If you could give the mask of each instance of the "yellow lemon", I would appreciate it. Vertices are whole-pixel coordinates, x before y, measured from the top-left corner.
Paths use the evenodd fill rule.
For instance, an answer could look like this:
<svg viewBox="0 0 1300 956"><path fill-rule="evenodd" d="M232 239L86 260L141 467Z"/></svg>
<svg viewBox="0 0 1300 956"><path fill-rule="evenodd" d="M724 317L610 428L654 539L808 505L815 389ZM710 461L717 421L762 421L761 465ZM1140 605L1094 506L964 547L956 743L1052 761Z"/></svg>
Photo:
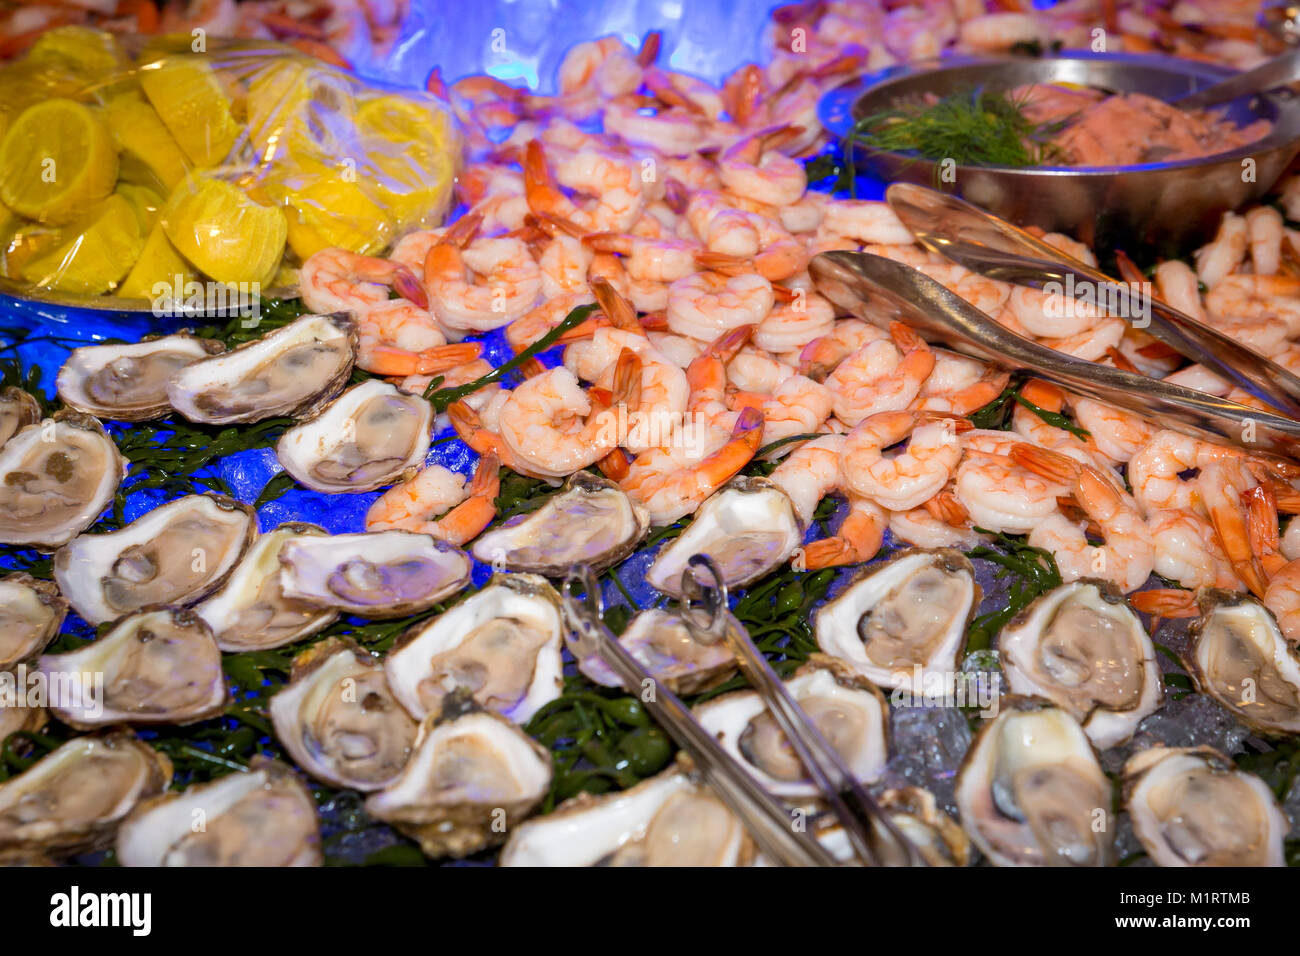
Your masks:
<svg viewBox="0 0 1300 956"><path fill-rule="evenodd" d="M143 242L136 213L125 199L113 194L97 206L73 237L52 252L31 261L23 270L23 278L40 288L91 295L98 295L110 291L128 272L139 256Z"/></svg>
<svg viewBox="0 0 1300 956"><path fill-rule="evenodd" d="M284 252L287 230L285 215L279 208L259 204L234 185L209 176L196 175L189 178L174 190L163 210L161 221L167 236L179 252L201 272L222 283L257 281L273 270Z"/></svg>
<svg viewBox="0 0 1300 956"><path fill-rule="evenodd" d="M56 98L29 107L13 122L0 143L0 201L21 215L54 223L69 222L110 193L118 175L118 155L106 124L94 109L68 99Z"/></svg>
<svg viewBox="0 0 1300 956"><path fill-rule="evenodd" d="M133 298L155 298L154 285L165 282L169 288L173 287L179 275L182 288L186 282L197 279L197 274L189 263L180 255L167 237L161 225L157 224L153 228L145 242L136 263L116 291L117 296Z"/></svg>
<svg viewBox="0 0 1300 956"><path fill-rule="evenodd" d="M225 159L239 136L240 129L232 114L232 102L211 66L199 58L165 58L143 66L139 72L140 84L156 112L190 161L200 167L211 167Z"/></svg>
<svg viewBox="0 0 1300 956"><path fill-rule="evenodd" d="M185 177L190 168L185 155L152 106L141 98L127 95L112 98L107 107L107 116L121 154L121 174L124 179L145 184L158 183L167 194Z"/></svg>

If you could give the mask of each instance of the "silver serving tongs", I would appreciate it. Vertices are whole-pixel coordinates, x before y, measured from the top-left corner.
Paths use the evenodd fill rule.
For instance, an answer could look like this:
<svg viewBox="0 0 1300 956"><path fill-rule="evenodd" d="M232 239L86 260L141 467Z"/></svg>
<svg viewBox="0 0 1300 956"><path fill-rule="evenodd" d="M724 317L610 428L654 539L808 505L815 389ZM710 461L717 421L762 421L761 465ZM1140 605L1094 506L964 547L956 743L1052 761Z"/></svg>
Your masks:
<svg viewBox="0 0 1300 956"><path fill-rule="evenodd" d="M691 756L704 780L747 829L763 853L775 862L789 866L838 866L838 862L812 835L794 826L794 820L784 807L746 772L694 718L682 701L651 676L603 623L603 599L596 576L587 564L572 567L563 584L563 604L566 621L582 654L599 654L667 733ZM641 692L648 686L655 687L652 696Z"/></svg>
<svg viewBox="0 0 1300 956"><path fill-rule="evenodd" d="M1292 48L1245 72L1237 74L1197 91L1169 100L1170 104L1182 110L1203 109L1226 103L1244 96L1257 94L1281 87L1300 79L1300 50Z"/></svg>
<svg viewBox="0 0 1300 956"><path fill-rule="evenodd" d="M1086 396L1140 414L1162 426L1214 442L1292 457L1300 455L1300 422L1177 385L1109 366L1077 359L1015 334L936 281L910 266L872 254L837 251L818 254L809 267L820 293L847 311L885 327L894 318L914 328L925 339L943 343L960 352L1014 372L1025 372Z"/></svg>
<svg viewBox="0 0 1300 956"><path fill-rule="evenodd" d="M742 627L728 626L726 583L712 559L703 554L692 555L682 576L683 616L693 627L720 640L725 638L738 658L741 671L761 696L828 806L842 826L857 856L872 867L900 859L908 866L928 866L923 856L859 782L835 749L828 743ZM700 582L697 572L702 569L711 579L711 583ZM881 841L881 832L888 835L888 841ZM893 848L879 845L883 842L893 843Z"/></svg>
<svg viewBox="0 0 1300 956"><path fill-rule="evenodd" d="M1300 378L1246 346L1153 297L1136 304L1129 297L1130 286L1050 246L1030 234L968 202L944 192L912 184L900 183L887 187L886 201L922 246L986 277L1041 289L1046 283L1081 284L1113 294L1117 304L1135 314L1134 305L1150 308L1150 323L1145 331L1193 361L1236 384L1288 416L1300 417Z"/></svg>

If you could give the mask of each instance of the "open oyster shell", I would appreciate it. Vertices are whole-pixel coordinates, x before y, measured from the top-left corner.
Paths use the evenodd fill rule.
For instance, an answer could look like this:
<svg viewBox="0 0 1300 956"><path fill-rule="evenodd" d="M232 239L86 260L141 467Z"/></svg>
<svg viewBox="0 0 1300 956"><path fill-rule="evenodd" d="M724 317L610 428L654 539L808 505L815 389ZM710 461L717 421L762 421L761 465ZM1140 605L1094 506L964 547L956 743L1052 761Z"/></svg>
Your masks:
<svg viewBox="0 0 1300 956"><path fill-rule="evenodd" d="M1152 860L1161 866L1285 866L1284 840L1292 826L1267 784L1257 776L1238 769L1232 760L1210 747L1187 748L1153 747L1130 757L1123 770L1124 799L1135 833Z"/></svg>
<svg viewBox="0 0 1300 956"><path fill-rule="evenodd" d="M41 420L40 407L35 398L19 388L10 386L0 389L0 448L18 431Z"/></svg>
<svg viewBox="0 0 1300 956"><path fill-rule="evenodd" d="M646 575L646 580L656 589L672 595L680 595L682 574L692 556L703 553L711 558L729 587L738 587L755 580L786 561L802 542L803 526L788 495L778 486L766 478L736 477L701 505L689 526L660 552Z"/></svg>
<svg viewBox="0 0 1300 956"><path fill-rule="evenodd" d="M189 609L157 606L124 617L96 641L69 653L42 656L37 664L49 687L62 686L69 690L50 701L50 712L70 726L87 729L118 723L147 724L187 724L214 716L224 711L228 696L219 650L206 623ZM94 684L97 677L102 679L102 695Z"/></svg>
<svg viewBox="0 0 1300 956"><path fill-rule="evenodd" d="M504 717L480 709L463 690L451 696L441 714L423 720L413 755L395 782L368 797L365 806L370 815L387 822L418 841L425 855L435 858L446 856L461 857L504 841L506 835L534 810L549 791L553 774L551 753Z"/></svg>
<svg viewBox="0 0 1300 956"><path fill-rule="evenodd" d="M110 844L120 822L140 800L162 792L172 779L171 761L124 730L105 734L77 737L62 745L17 776L0 785L0 852L45 852L67 854L99 848Z"/></svg>
<svg viewBox="0 0 1300 956"><path fill-rule="evenodd" d="M234 652L275 648L313 634L331 624L337 617L337 611L287 597L282 593L280 550L288 542L306 536L324 536L328 533L317 525L300 522L288 522L256 538L219 590L195 606L194 611L211 627L220 650Z"/></svg>
<svg viewBox="0 0 1300 956"><path fill-rule="evenodd" d="M736 673L738 663L726 637L709 644L709 637L680 615L663 609L654 608L641 611L633 617L619 638L620 642L656 680L661 681L675 694L686 696L702 693L724 682ZM566 636L571 651L578 659L580 671L595 683L610 687L621 687L623 683L599 654L583 655L580 649ZM728 614L729 626L740 629L741 624Z"/></svg>
<svg viewBox="0 0 1300 956"><path fill-rule="evenodd" d="M25 427L0 447L0 544L28 545L43 551L54 551L90 526L112 500L125 472L125 461L97 419L74 411L65 410L42 422Z"/></svg>
<svg viewBox="0 0 1300 956"><path fill-rule="evenodd" d="M959 552L946 549L932 550L908 549L860 574L847 588L816 612L815 637L822 651L848 664L853 670L879 686L887 688L906 687L917 693L923 692L927 675L933 671L946 678L955 671L965 642L966 628L979 605L980 593L970 561Z"/></svg>
<svg viewBox="0 0 1300 956"><path fill-rule="evenodd" d="M469 581L473 564L464 552L429 535L397 530L318 537L299 536L286 543L280 551L281 585L285 597L321 608L331 608L370 619L405 617L423 611L464 588Z"/></svg>
<svg viewBox="0 0 1300 956"><path fill-rule="evenodd" d="M740 822L709 789L675 767L624 791L599 797L585 792L561 804L554 812L514 827L499 860L500 867L602 866L745 866L754 859L755 846Z"/></svg>
<svg viewBox="0 0 1300 956"><path fill-rule="evenodd" d="M54 584L36 579L27 574L15 573L0 578L0 670L4 670L41 652L59 632L67 611L67 603L59 594Z"/></svg>
<svg viewBox="0 0 1300 956"><path fill-rule="evenodd" d="M57 375L57 392L60 399L68 406L86 413L119 421L140 421L164 416L172 410L167 394L167 384L175 373L197 361L226 350L222 343L182 333L161 337L148 337L135 344L96 345L73 349Z"/></svg>
<svg viewBox="0 0 1300 956"><path fill-rule="evenodd" d="M1154 647L1140 620L1119 591L1108 582L1082 578L1054 589L1035 600L1002 629L997 640L1004 673L1013 693L1045 697L1073 714L1098 749L1110 748L1130 738L1142 720L1161 706L1164 699L1163 683Z"/></svg>
<svg viewBox="0 0 1300 956"><path fill-rule="evenodd" d="M1001 700L1001 713L979 731L959 770L955 796L963 828L989 860L999 866L1105 866L1111 862L1113 831L1111 787L1080 724L1066 711L1042 699L1006 695Z"/></svg>
<svg viewBox="0 0 1300 956"><path fill-rule="evenodd" d="M402 636L385 660L385 672L394 695L417 720L440 712L448 696L461 687L470 690L478 704L522 724L543 706L558 697L562 688L561 640L563 631L559 596L543 577L520 573L494 576L489 585L432 620L415 625Z"/></svg>
<svg viewBox="0 0 1300 956"><path fill-rule="evenodd" d="M841 662L823 655L815 655L784 684L791 695L861 783L874 782L883 771L887 758L888 710L879 691ZM756 691L737 691L700 704L693 709L696 719L765 789L782 798L816 797L819 792L780 727Z"/></svg>
<svg viewBox="0 0 1300 956"><path fill-rule="evenodd" d="M118 861L124 866L318 866L323 862L315 801L300 779L284 764L264 758L254 758L248 773L233 773L207 784L196 785L142 802L121 825L116 844Z"/></svg>
<svg viewBox="0 0 1300 956"><path fill-rule="evenodd" d="M314 777L338 787L367 791L379 790L395 781L410 756L419 726L392 697L381 663L350 640L330 639L318 643L295 658L289 684L270 699L269 710L276 734L297 765Z"/></svg>
<svg viewBox="0 0 1300 956"><path fill-rule="evenodd" d="M58 551L54 560L54 574L61 590L74 609L90 623L99 624L148 605L193 603L219 587L243 555L256 533L256 517L250 506L216 495L189 495L154 509L118 531L77 537Z"/></svg>
<svg viewBox="0 0 1300 956"><path fill-rule="evenodd" d="M1259 732L1272 735L1300 732L1300 654L1284 637L1272 612L1251 596L1237 592L1208 589L1197 595L1202 616L1189 630L1190 645L1184 661L1199 689L1215 698L1245 724Z"/></svg>
<svg viewBox="0 0 1300 956"><path fill-rule="evenodd" d="M570 476L560 494L552 496L538 511L517 517L479 537L471 547L474 557L485 564L554 577L563 576L573 564L585 563L598 573L619 562L633 551L649 529L649 515L645 508L633 500L614 482L585 470Z"/></svg>
<svg viewBox="0 0 1300 956"><path fill-rule="evenodd" d="M373 378L349 389L311 418L287 430L278 441L275 454L288 473L307 488L328 493L371 491L409 476L423 464L428 451L434 412L431 404L423 398Z"/></svg>
<svg viewBox="0 0 1300 956"><path fill-rule="evenodd" d="M167 384L167 398L173 408L191 421L213 424L257 421L278 416L306 416L340 393L350 377L357 350L356 328L350 318L341 313L328 315L306 315L288 325L226 353L201 360L178 371Z"/></svg>

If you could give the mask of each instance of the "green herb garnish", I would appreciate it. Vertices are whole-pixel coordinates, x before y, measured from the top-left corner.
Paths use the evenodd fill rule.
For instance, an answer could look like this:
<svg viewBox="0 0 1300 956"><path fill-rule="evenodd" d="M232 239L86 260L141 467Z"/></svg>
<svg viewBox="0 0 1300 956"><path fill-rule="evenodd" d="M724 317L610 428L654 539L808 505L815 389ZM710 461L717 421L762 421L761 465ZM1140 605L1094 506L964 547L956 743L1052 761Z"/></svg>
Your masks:
<svg viewBox="0 0 1300 956"><path fill-rule="evenodd" d="M1000 566L996 577L1014 577L1005 608L976 617L968 629L967 652L990 649L993 638L1005 624L1036 598L1061 584L1062 580L1053 556L1046 550L1029 546L1023 538L976 528L977 533L994 535L993 545L982 545L968 552L968 557L985 559Z"/></svg>

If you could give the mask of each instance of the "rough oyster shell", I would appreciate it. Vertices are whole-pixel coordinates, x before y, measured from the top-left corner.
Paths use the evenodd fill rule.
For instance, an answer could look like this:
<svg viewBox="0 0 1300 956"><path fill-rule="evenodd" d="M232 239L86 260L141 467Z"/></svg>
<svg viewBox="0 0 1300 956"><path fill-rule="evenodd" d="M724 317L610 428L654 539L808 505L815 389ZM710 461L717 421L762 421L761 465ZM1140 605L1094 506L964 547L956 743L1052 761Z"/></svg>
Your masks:
<svg viewBox="0 0 1300 956"><path fill-rule="evenodd" d="M278 441L275 454L288 473L305 487L328 493L370 491L407 477L422 465L428 451L434 412L431 404L423 398L373 378L346 391L311 418L287 430Z"/></svg>
<svg viewBox="0 0 1300 956"><path fill-rule="evenodd" d="M561 577L575 564L585 563L598 573L619 562L634 550L649 529L649 515L645 508L633 500L613 481L581 470L568 478L561 493L552 496L538 511L517 517L479 537L471 548L475 558L494 567Z"/></svg>
<svg viewBox="0 0 1300 956"><path fill-rule="evenodd" d="M124 616L97 640L73 652L40 657L37 665L51 689L57 685L72 689L49 702L51 712L68 725L85 730L116 723L149 724L188 724L222 713L228 698L220 651L207 625L192 610L170 607L155 607ZM96 674L102 677L102 696L92 682Z"/></svg>
<svg viewBox="0 0 1300 956"><path fill-rule="evenodd" d="M171 761L124 730L111 733L73 738L0 787L0 851L73 853L108 846L120 822L140 800L161 792L172 779Z"/></svg>
<svg viewBox="0 0 1300 956"><path fill-rule="evenodd" d="M90 526L112 500L125 472L125 461L97 419L65 409L46 421L23 428L0 448L0 544L30 545L44 551L54 551Z"/></svg>
<svg viewBox="0 0 1300 956"><path fill-rule="evenodd" d="M41 417L40 406L34 397L21 389L12 386L0 389L0 448L18 432L27 426L40 421Z"/></svg>
<svg viewBox="0 0 1300 956"><path fill-rule="evenodd" d="M1068 712L1044 700L1007 695L1001 699L1001 713L979 731L959 770L955 796L963 828L989 860L999 866L1106 866L1112 861L1112 789L1081 726Z"/></svg>
<svg viewBox="0 0 1300 956"><path fill-rule="evenodd" d="M645 578L656 589L672 595L680 595L682 574L692 556L703 553L712 559L729 587L738 587L755 580L786 561L802 542L803 526L788 495L769 479L740 476L734 479L702 504L688 527L659 553Z"/></svg>
<svg viewBox="0 0 1300 956"><path fill-rule="evenodd" d="M197 361L226 350L222 343L182 333L161 337L147 337L138 343L87 346L73 350L57 375L58 397L68 406L86 413L119 421L140 421L164 416L172 411L166 386L175 373Z"/></svg>
<svg viewBox="0 0 1300 956"><path fill-rule="evenodd" d="M285 543L306 536L323 536L328 533L317 525L299 522L288 522L256 538L219 590L193 608L211 628L222 651L235 652L275 648L313 634L332 623L337 618L337 611L287 597L283 593L279 554Z"/></svg>
<svg viewBox="0 0 1300 956"><path fill-rule="evenodd" d="M702 693L724 682L734 675L738 667L735 655L726 637L711 643L681 615L653 607L635 615L619 637L619 641L648 672L675 694L686 696ZM580 671L595 683L611 687L621 687L623 683L599 654L583 655L580 648L570 641L570 651L578 658ZM741 628L741 624L728 614L730 627Z"/></svg>
<svg viewBox="0 0 1300 956"><path fill-rule="evenodd" d="M563 803L554 812L516 826L499 858L500 867L557 866L746 866L754 857L755 847L741 823L709 789L675 767L670 769L627 790L599 797L585 792Z"/></svg>
<svg viewBox="0 0 1300 956"><path fill-rule="evenodd" d="M874 782L883 771L887 758L888 710L881 693L843 663L823 655L816 655L785 682L786 688L861 783ZM720 743L762 787L783 798L817 797L819 792L759 694L754 691L736 691L695 706L694 715L704 729L715 735Z"/></svg>
<svg viewBox="0 0 1300 956"><path fill-rule="evenodd" d="M248 773L234 773L213 781L142 802L120 827L116 844L118 861L124 866L317 866L323 862L315 801L300 779L284 764L264 758L254 758Z"/></svg>
<svg viewBox="0 0 1300 956"><path fill-rule="evenodd" d="M4 670L41 652L58 633L66 615L68 605L53 583L36 579L27 574L15 573L0 578L0 670Z"/></svg>
<svg viewBox="0 0 1300 956"><path fill-rule="evenodd" d="M495 576L489 585L429 622L421 622L405 633L385 659L385 672L394 695L417 720L439 712L448 696L460 687L471 690L478 704L523 724L544 705L559 696L562 689L562 621L559 596L544 578L521 573Z"/></svg>
<svg viewBox="0 0 1300 956"><path fill-rule="evenodd" d="M1002 628L997 641L1003 669L1012 693L1045 697L1071 713L1081 724L1096 748L1107 749L1130 738L1142 720L1161 706L1164 700L1163 684L1154 648L1140 620L1119 590L1107 581L1079 579L1041 595Z"/></svg>
<svg viewBox="0 0 1300 956"><path fill-rule="evenodd" d="M75 610L90 623L98 624L149 605L193 603L218 588L240 560L256 533L256 517L250 506L216 495L189 495L154 509L118 531L78 537L56 552L53 572L62 592Z"/></svg>
<svg viewBox="0 0 1300 956"><path fill-rule="evenodd" d="M270 699L269 712L278 738L299 766L314 777L338 787L367 791L379 790L393 782L408 761L419 727L391 695L381 663L351 641L333 638L318 643L294 659L290 683Z"/></svg>
<svg viewBox="0 0 1300 956"><path fill-rule="evenodd" d="M332 608L366 618L381 619L409 616L427 609L468 585L473 564L464 552L429 535L398 530L319 537L296 537L280 548L281 586L286 597L318 607Z"/></svg>
<svg viewBox="0 0 1300 956"><path fill-rule="evenodd" d="M1292 826L1267 784L1257 776L1238 769L1232 760L1210 747L1177 748L1154 747L1130 757L1123 770L1124 801L1136 835L1152 860L1160 866L1285 866L1284 840Z"/></svg>
<svg viewBox="0 0 1300 956"><path fill-rule="evenodd" d="M917 694L923 692L927 674L935 672L946 678L955 670L965 642L966 628L979 605L980 593L970 561L959 552L946 549L931 550L908 549L860 574L846 589L819 609L815 618L815 637L822 651L848 664L854 671L883 688L907 687Z"/></svg>
<svg viewBox="0 0 1300 956"><path fill-rule="evenodd" d="M396 781L366 799L366 811L417 840L427 857L463 856L504 841L506 834L533 811L549 791L553 774L551 753L502 716L479 709L463 691L450 698L440 716L426 718L421 725L414 753Z"/></svg>
<svg viewBox="0 0 1300 956"><path fill-rule="evenodd" d="M214 424L257 421L278 416L306 416L341 392L351 374L357 351L356 326L345 313L327 315L308 315L228 352L196 362L178 371L167 385L167 397L173 408L191 421Z"/></svg>

